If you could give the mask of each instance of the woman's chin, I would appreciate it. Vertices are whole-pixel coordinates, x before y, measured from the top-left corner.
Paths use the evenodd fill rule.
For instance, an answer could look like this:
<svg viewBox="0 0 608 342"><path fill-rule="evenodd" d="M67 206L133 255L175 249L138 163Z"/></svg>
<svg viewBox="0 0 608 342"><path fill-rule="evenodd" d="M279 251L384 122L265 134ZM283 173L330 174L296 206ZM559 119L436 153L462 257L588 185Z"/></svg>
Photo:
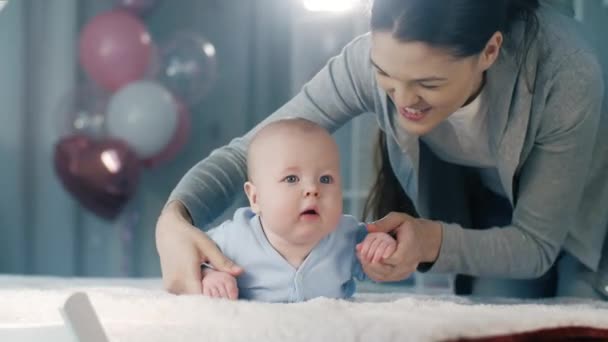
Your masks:
<svg viewBox="0 0 608 342"><path fill-rule="evenodd" d="M430 132L437 124L434 123L431 117L427 117L421 120L417 121L413 121L403 117L399 114L398 123L401 129L410 134L418 136L422 136Z"/></svg>

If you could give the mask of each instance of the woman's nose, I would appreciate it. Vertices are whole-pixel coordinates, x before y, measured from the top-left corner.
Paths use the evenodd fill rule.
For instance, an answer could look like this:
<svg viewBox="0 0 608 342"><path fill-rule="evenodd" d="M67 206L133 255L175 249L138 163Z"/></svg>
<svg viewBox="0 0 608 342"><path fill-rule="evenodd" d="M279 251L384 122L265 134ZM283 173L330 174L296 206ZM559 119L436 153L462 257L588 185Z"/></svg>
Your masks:
<svg viewBox="0 0 608 342"><path fill-rule="evenodd" d="M393 94L395 104L399 107L404 107L413 106L420 102L420 97L407 86L402 85L395 88Z"/></svg>

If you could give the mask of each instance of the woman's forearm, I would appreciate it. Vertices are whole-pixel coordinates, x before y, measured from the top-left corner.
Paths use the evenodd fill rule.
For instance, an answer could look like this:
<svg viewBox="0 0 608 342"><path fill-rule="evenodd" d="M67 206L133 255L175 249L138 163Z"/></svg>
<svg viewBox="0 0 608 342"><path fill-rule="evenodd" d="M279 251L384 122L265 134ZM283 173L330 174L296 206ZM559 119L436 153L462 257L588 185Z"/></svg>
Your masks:
<svg viewBox="0 0 608 342"><path fill-rule="evenodd" d="M466 229L456 224L450 224L444 223L442 242L439 254L430 271L442 273L458 273L476 276L497 277L507 277L516 279L535 278L544 274L552 265L560 250L560 246L532 235L515 226L499 227L483 230Z"/></svg>

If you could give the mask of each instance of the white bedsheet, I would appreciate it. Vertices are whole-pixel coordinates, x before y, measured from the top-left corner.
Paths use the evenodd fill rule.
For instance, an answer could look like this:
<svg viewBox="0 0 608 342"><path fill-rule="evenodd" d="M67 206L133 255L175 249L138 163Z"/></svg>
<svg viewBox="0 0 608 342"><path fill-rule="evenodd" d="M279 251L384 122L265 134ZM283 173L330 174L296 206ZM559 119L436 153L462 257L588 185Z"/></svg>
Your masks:
<svg viewBox="0 0 608 342"><path fill-rule="evenodd" d="M111 341L430 341L510 333L542 328L576 325L608 329L608 303L569 299L557 301L531 302L496 300L486 300L448 296L425 296L401 293L389 294L360 293L351 301L320 298L303 303L291 304L275 304L218 300L197 296L175 296L162 291L160 279L90 279L39 277L0 276L0 340L5 341L7 336L44 336L43 341L60 341L66 337L59 309L70 294L79 291L87 293Z"/></svg>

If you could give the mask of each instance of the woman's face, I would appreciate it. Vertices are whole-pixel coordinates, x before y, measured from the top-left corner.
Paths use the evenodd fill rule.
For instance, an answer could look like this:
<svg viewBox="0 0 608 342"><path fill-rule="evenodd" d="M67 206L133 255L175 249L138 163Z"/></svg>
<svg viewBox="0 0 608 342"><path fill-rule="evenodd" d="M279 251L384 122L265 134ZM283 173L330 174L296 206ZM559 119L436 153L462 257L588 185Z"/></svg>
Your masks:
<svg viewBox="0 0 608 342"><path fill-rule="evenodd" d="M425 135L450 115L464 105L470 98L478 93L482 84L483 73L494 61L499 51L502 36L498 37L497 45L493 46L493 42L500 33L495 34L489 42L484 51L478 55L461 58L456 58L446 50L435 48L421 42L401 42L395 39L390 32L375 32L372 36L371 60L376 70L376 77L379 85L388 94L398 111L398 117L397 121L404 130L415 135Z"/></svg>

